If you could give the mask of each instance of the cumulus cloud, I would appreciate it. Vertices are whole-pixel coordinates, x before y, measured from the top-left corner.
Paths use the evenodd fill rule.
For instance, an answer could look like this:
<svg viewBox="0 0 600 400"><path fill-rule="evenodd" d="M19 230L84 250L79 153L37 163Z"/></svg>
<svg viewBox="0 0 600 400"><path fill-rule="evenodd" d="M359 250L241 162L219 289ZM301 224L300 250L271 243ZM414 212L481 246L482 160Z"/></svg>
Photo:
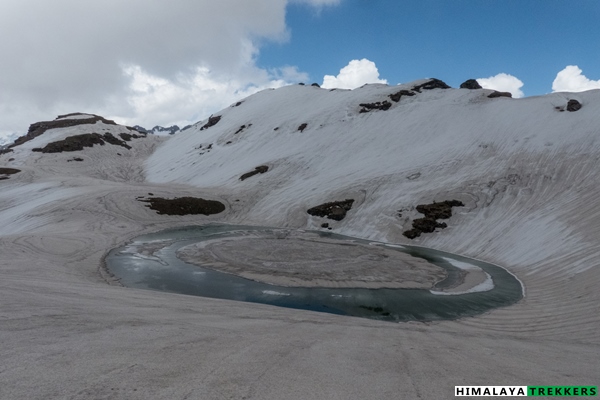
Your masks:
<svg viewBox="0 0 600 400"><path fill-rule="evenodd" d="M578 92L595 89L600 89L600 80L591 80L582 74L582 70L576 65L569 65L559 72L553 82L552 89L555 92Z"/></svg>
<svg viewBox="0 0 600 400"><path fill-rule="evenodd" d="M3 0L0 15L0 111L0 133L26 131L28 124L37 120L54 118L57 114L78 111L118 116L123 120L150 125L162 125L204 117L238 96L268 87L307 78L290 66L268 71L257 68L255 62L260 50L260 43L288 41L289 35L285 22L286 8L291 0L256 0L250 1L228 0L177 0L154 2L142 0L112 0L94 1L58 0ZM338 4L333 0L302 0L305 5L319 7Z"/></svg>
<svg viewBox="0 0 600 400"><path fill-rule="evenodd" d="M327 75L324 76L322 87L325 88L334 88L353 89L361 86L367 83L380 83L387 84L387 80L383 79L379 79L379 72L374 62L363 58L364 59L350 61L348 65L342 68L337 76Z"/></svg>
<svg viewBox="0 0 600 400"><path fill-rule="evenodd" d="M124 107L130 107L129 113L108 116L125 124L135 124L138 116L151 116L158 121L171 121L181 127L204 118L213 112L226 107L240 99L267 88L277 88L286 85L290 82L305 81L309 77L304 73L300 72L294 67L284 67L277 70L267 72L256 69L254 79L249 83L244 79L214 72L206 67L197 67L193 74L183 74L173 79L166 79L152 75L136 64L124 67L124 74L130 78L129 92L125 99Z"/></svg>
<svg viewBox="0 0 600 400"><path fill-rule="evenodd" d="M478 78L477 81L483 88L487 89L491 89L503 92L510 92L514 98L519 98L524 96L523 91L519 89L524 85L522 81L515 77L511 75L505 73L501 73L494 76L487 78Z"/></svg>

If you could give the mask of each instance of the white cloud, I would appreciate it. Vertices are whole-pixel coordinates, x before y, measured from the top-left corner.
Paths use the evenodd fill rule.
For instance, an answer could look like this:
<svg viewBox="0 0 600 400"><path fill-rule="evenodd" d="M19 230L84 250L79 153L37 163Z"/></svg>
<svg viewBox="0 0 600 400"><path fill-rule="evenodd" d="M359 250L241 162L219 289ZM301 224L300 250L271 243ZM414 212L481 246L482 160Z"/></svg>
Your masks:
<svg viewBox="0 0 600 400"><path fill-rule="evenodd" d="M123 73L130 78L129 91L125 99L126 103L134 111L127 114L110 115L109 117L128 125L139 123L140 118L146 121L169 121L182 127L204 118L213 112L226 107L238 100L264 89L281 87L292 82L308 80L308 76L300 72L294 67L285 67L275 71L266 72L258 69L250 84L246 80L227 75L220 75L205 67L198 67L193 74L182 74L174 79L170 80L151 75L140 66L132 65L123 68ZM155 122L146 125L154 127Z"/></svg>
<svg viewBox="0 0 600 400"><path fill-rule="evenodd" d="M387 84L387 80L383 79L379 79L379 72L374 62L363 58L364 59L350 61L348 65L342 68L337 76L327 75L324 76L322 87L325 88L334 88L353 89L361 86L367 83L380 83Z"/></svg>
<svg viewBox="0 0 600 400"><path fill-rule="evenodd" d="M523 91L519 89L524 85L522 81L515 77L511 75L504 73L500 73L496 75L488 78L478 78L477 81L483 88L487 89L491 89L503 92L510 92L514 98L519 98L524 96Z"/></svg>
<svg viewBox="0 0 600 400"><path fill-rule="evenodd" d="M30 123L44 119L53 119L56 115L77 111L116 116L128 121L152 126L205 117L236 97L262 88L308 78L290 66L268 71L255 67L261 43L288 40L290 36L285 23L286 8L292 0L194 0L179 0L148 2L144 0L106 0L100 1L48 0L2 0L0 23L0 133L25 132ZM318 8L339 3L333 0L302 0L305 5Z"/></svg>
<svg viewBox="0 0 600 400"><path fill-rule="evenodd" d="M578 92L595 89L600 89L600 80L591 80L582 74L582 70L576 65L569 65L559 72L553 82L552 89L555 92Z"/></svg>

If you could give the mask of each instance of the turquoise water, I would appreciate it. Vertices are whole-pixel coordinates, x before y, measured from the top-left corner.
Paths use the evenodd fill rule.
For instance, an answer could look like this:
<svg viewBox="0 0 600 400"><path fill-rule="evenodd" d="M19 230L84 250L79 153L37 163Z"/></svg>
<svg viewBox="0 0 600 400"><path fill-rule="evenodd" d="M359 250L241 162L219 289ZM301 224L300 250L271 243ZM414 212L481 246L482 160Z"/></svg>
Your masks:
<svg viewBox="0 0 600 400"><path fill-rule="evenodd" d="M447 270L449 277L435 287L440 288L451 285L461 272L444 258L448 258L480 267L492 277L495 287L490 291L455 295L434 295L428 290L403 289L321 288L291 288L262 283L186 263L176 258L175 253L181 247L204 240L227 236L235 236L254 231L272 231L277 230L272 228L224 225L206 225L167 230L137 237L132 243L112 250L106 257L107 269L116 276L124 286L129 287L232 300L268 304L277 306L390 321L425 321L451 319L477 315L499 307L504 307L515 303L522 298L522 285L515 277L502 268L495 265L453 254L419 247L407 246L389 248L423 258ZM164 240L163 248L154 253L153 257L144 257L136 252L136 246ZM373 244L373 242L331 233L317 232L328 238Z"/></svg>

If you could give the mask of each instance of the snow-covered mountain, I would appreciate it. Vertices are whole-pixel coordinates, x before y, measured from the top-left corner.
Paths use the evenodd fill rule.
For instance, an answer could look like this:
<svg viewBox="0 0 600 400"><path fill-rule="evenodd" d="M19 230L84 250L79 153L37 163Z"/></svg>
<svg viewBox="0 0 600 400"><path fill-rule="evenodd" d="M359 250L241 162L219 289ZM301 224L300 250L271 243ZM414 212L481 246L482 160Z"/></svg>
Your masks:
<svg viewBox="0 0 600 400"><path fill-rule="evenodd" d="M162 135L172 135L188 128L192 125L185 126L184 128L180 129L178 125L174 125L167 127L159 126L155 126L151 129L147 129L139 125L132 126L140 132L149 134Z"/></svg>
<svg viewBox="0 0 600 400"><path fill-rule="evenodd" d="M600 215L598 209L600 146L600 90L513 99L491 90L447 88L441 81L426 79L397 86L369 85L353 90L330 90L312 86L296 85L259 92L174 135L146 135L96 115L75 113L32 124L28 133L0 153L0 338L0 357L8 368L0 374L0 392L11 398L46 398L49 392L65 398L113 397L118 398L328 398L387 398L392 393L409 398L447 398L456 384L531 384L553 382L568 385L597 380L600 319ZM472 318L428 324L408 323L398 325L241 303L127 289L107 285L99 271L107 251L138 236L158 230L210 222L327 230L368 239L421 245L499 263L524 282L526 297L517 304ZM193 196L221 202L226 210L214 215L159 215L140 201L150 196L169 198ZM449 200L459 202L445 228L410 239L403 235L422 216L416 206ZM332 219L306 211L330 202L344 202L344 212Z"/></svg>
<svg viewBox="0 0 600 400"><path fill-rule="evenodd" d="M502 237L512 251L503 258L516 263L546 256L531 251L531 243L555 243L555 249L570 251L575 236L563 237L567 228L561 218L572 212L571 207L585 207L585 190L598 184L592 168L599 153L600 138L595 121L600 101L600 90L574 94L560 93L523 99L491 98L492 90L447 89L415 90L425 80L399 86L370 85L354 90L330 90L298 85L260 92L214 115L218 122L210 127L206 120L170 139L154 152L146 164L149 181L163 184L175 182L216 190L241 201L232 204L237 220L281 226L318 228L322 220L305 214L308 208L325 202L352 198L356 201L345 220L332 225L345 233L389 241L403 240L401 234L419 214L413 209L417 204L456 198L467 204L447 229L419 240L438 246L468 250L466 243L479 238ZM535 237L521 226L523 215L545 221ZM240 176L262 165L269 167L267 172L242 181ZM367 112L363 104L389 103L387 110L374 108ZM569 101L578 101L583 107L575 112L566 111ZM489 245L479 251L491 252Z"/></svg>

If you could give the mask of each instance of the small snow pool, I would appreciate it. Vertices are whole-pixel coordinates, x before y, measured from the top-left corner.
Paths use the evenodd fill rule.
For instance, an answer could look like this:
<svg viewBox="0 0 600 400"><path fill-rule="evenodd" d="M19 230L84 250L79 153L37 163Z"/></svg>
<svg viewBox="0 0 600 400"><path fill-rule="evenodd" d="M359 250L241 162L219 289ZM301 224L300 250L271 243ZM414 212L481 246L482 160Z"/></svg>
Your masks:
<svg viewBox="0 0 600 400"><path fill-rule="evenodd" d="M521 282L509 272L499 266L457 255L420 247L392 245L359 239L326 232L310 232L326 238L338 240L342 243L358 243L385 247L421 258L446 270L447 278L430 290L420 289L378 289L356 288L294 287L271 285L184 262L176 256L177 250L188 245L205 241L251 234L259 231L277 234L286 230L272 228L228 225L203 225L167 230L138 237L128 244L110 251L106 257L106 268L126 287L163 291L191 295L265 304L276 306L398 322L411 320L424 321L451 319L477 315L499 307L504 307L515 303L523 297L523 288ZM451 296L445 288L455 286L469 269L484 270L485 280L464 291L454 291Z"/></svg>

